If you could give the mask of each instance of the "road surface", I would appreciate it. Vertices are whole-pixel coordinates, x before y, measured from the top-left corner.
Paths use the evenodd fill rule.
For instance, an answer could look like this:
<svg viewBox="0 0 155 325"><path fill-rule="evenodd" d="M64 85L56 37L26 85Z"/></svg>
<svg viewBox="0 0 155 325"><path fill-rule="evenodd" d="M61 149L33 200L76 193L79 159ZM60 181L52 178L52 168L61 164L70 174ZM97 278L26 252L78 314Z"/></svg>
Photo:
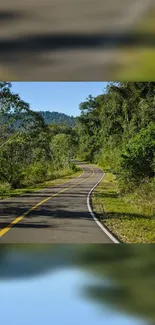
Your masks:
<svg viewBox="0 0 155 325"><path fill-rule="evenodd" d="M94 220L88 208L88 195L91 190L103 176L103 172L98 168L87 164L82 164L83 174L75 179L57 186L40 190L34 193L27 193L22 196L9 198L0 201L0 243L112 243L113 241L98 225Z"/></svg>
<svg viewBox="0 0 155 325"><path fill-rule="evenodd" d="M3 79L30 81L31 80L52 81L64 81L107 80L113 80L113 67L117 64L121 64L117 51L119 47L122 37L129 33L134 25L139 22L153 5L154 0L82 0L29 0L22 2L18 0L5 0L0 5L0 72ZM4 75L8 76L5 79Z"/></svg>

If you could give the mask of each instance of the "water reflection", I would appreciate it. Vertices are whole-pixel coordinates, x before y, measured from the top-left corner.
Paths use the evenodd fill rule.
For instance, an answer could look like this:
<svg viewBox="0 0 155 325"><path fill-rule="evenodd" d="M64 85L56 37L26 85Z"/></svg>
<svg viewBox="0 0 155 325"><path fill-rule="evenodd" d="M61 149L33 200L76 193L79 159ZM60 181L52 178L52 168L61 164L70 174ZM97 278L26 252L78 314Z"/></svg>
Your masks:
<svg viewBox="0 0 155 325"><path fill-rule="evenodd" d="M69 245L0 245L0 286L2 301L1 322L8 324L42 324L61 323L69 325L72 324L82 324L97 325L106 322L107 325L112 324L126 325L131 324L155 324L155 283L154 268L155 264L154 259L155 247L152 245L122 245L118 246L112 245Z"/></svg>

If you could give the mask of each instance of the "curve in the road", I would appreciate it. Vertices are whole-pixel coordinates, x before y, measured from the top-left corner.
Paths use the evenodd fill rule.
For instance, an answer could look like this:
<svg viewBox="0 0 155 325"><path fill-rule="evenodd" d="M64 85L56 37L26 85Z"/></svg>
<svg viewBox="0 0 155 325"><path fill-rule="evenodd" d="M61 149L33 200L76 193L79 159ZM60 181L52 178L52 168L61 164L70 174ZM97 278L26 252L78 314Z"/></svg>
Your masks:
<svg viewBox="0 0 155 325"><path fill-rule="evenodd" d="M35 210L35 209L44 203L49 200L53 197L59 195L59 194L64 192L68 190L68 189L76 186L77 184L76 184L72 186L70 186L68 187L62 190L61 190L55 194L54 194L43 200L38 203L25 212L20 216L14 219L7 227L3 228L0 232L0 237L1 237L7 232L16 224L23 219L23 218L31 213L31 211ZM93 170L93 174L89 177L84 180L80 181L78 184L80 184L84 182L88 179L92 177L94 175L94 171ZM83 173L80 175L81 177L84 172L83 170ZM65 184L69 182L64 182L66 183L62 183Z"/></svg>
<svg viewBox="0 0 155 325"><path fill-rule="evenodd" d="M114 243L118 242L113 235L108 232L104 226L98 221L93 212L90 203L90 196L93 190L98 184L103 176L103 170L101 178L101 170L96 167L92 168L92 166L83 163L83 173L80 175L81 181L78 177L69 181L70 185L66 187L64 183L55 187L40 190L40 191L16 198L7 199L0 202L0 241L9 243L24 242L42 242L79 243ZM43 197L42 201L39 197Z"/></svg>
<svg viewBox="0 0 155 325"><path fill-rule="evenodd" d="M88 209L92 217L97 224L101 229L112 241L112 242L117 244L120 243L118 239L107 229L105 227L97 218L95 215L91 206L90 200L92 192L93 192L98 185L102 180L104 177L104 172L101 178L90 191L88 194L87 201L87 203Z"/></svg>

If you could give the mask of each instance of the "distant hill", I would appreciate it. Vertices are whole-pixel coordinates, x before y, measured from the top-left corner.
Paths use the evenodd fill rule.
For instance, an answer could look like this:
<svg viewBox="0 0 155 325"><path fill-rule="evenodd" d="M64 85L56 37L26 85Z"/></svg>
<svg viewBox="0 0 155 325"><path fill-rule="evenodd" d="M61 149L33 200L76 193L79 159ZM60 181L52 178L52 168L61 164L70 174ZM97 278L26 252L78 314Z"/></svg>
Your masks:
<svg viewBox="0 0 155 325"><path fill-rule="evenodd" d="M48 124L64 124L68 126L75 126L75 124L76 118L72 116L66 115L66 114L53 111L54 112L44 111L39 111L39 112L44 119L45 123Z"/></svg>

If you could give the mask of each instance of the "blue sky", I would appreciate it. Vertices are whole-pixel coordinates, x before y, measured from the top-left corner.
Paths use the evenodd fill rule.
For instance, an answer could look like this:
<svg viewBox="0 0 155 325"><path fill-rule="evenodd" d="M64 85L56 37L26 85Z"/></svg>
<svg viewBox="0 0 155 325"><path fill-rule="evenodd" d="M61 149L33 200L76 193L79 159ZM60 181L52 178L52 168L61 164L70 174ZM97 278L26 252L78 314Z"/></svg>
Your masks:
<svg viewBox="0 0 155 325"><path fill-rule="evenodd" d="M89 94L96 96L103 92L108 82L12 82L12 91L19 94L21 98L30 104L31 109L36 111L40 110L49 111L55 111L64 113L70 115L76 116L80 114L79 107L80 102L84 101Z"/></svg>

